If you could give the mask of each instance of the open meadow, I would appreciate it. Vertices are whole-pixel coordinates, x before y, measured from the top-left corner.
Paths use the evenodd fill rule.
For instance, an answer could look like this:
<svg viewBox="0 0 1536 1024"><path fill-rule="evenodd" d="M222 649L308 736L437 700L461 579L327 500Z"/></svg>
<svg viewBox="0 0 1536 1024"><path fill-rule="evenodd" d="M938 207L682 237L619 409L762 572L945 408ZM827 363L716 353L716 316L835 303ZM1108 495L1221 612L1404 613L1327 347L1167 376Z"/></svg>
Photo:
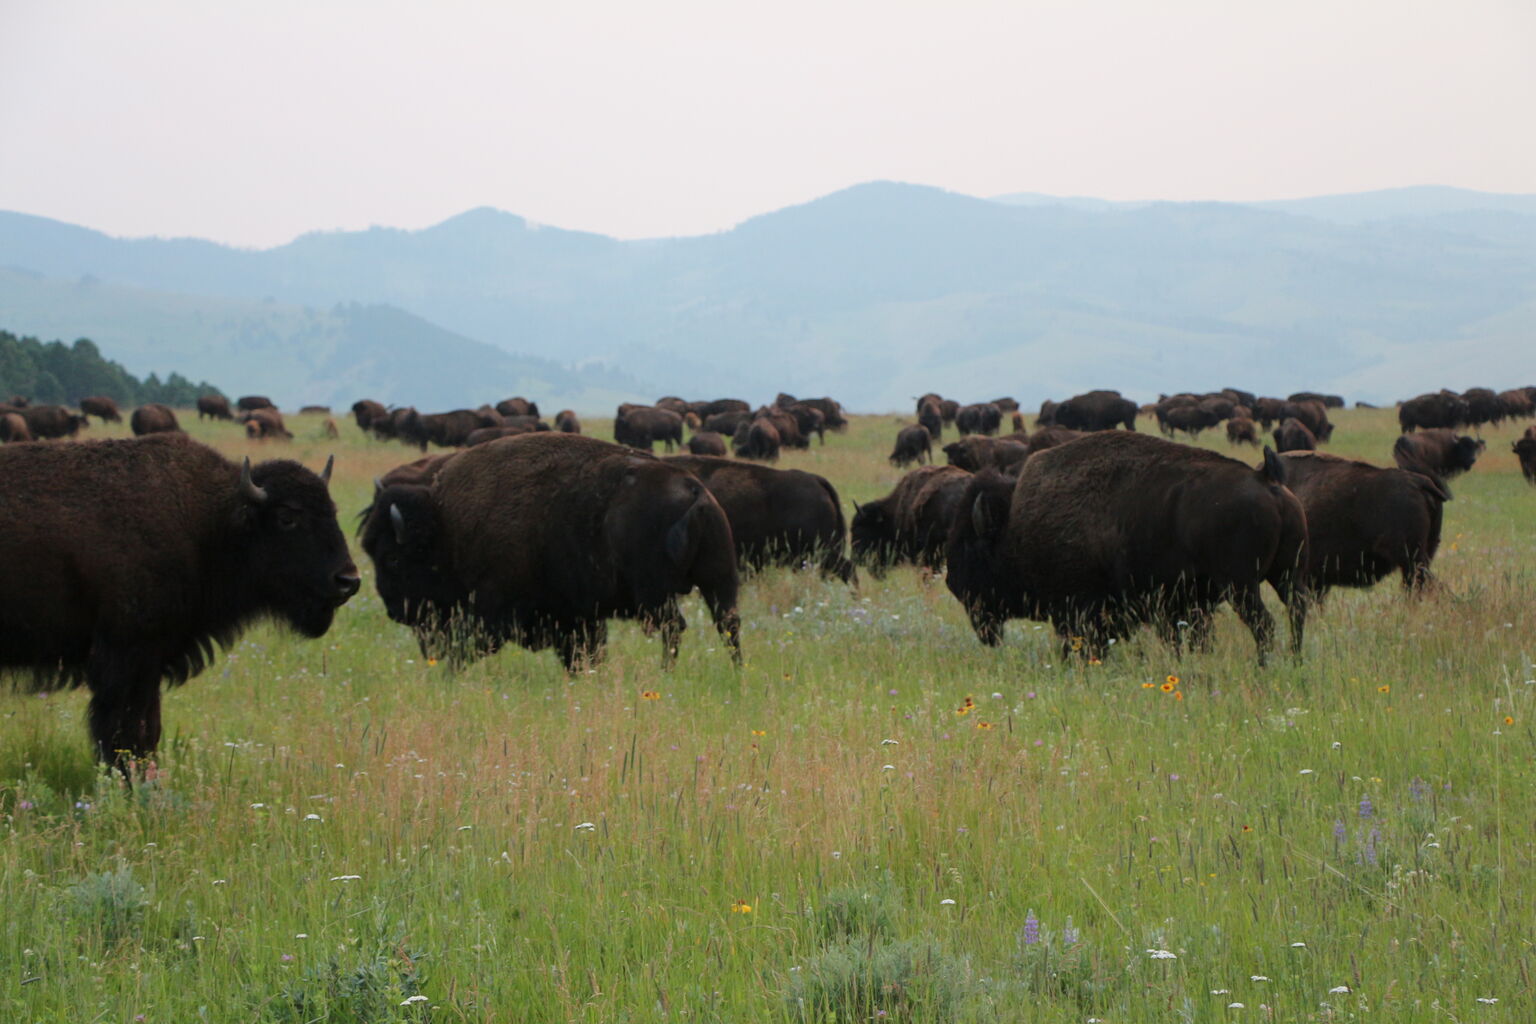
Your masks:
<svg viewBox="0 0 1536 1024"><path fill-rule="evenodd" d="M324 1021L974 1021L978 1022L1536 1021L1536 498L1509 449L1525 421L1486 431L1483 460L1452 483L1433 593L1410 600L1393 576L1370 591L1335 590L1310 619L1304 657L1257 666L1252 639L1228 608L1218 614L1214 650L1178 658L1146 630L1098 664L1064 661L1044 624L1011 621L1002 649L983 648L944 583L904 567L852 589L809 572L769 571L745 582L741 602L744 668L735 670L695 597L676 669L662 672L660 643L632 623L614 623L606 662L568 678L553 653L509 649L457 673L422 659L410 632L386 619L367 558L353 545L364 584L321 641L257 628L164 703L165 740L150 779L131 791L93 766L81 692L0 695L0 1021ZM296 457L316 470L335 452L333 493L349 536L378 474L417 455L399 444L370 441L340 415L341 441L322 440L319 416L290 416L293 444L247 442L240 427L181 413L185 428L234 458ZM787 452L777 465L823 473L851 505L885 494L901 474L885 461L901 416L864 416L808 452ZM1390 466L1395 410L1335 410L1332 452ZM592 436L611 438L610 421L587 420ZM1217 429L1199 443L1231 452ZM90 438L127 432L93 424Z"/></svg>

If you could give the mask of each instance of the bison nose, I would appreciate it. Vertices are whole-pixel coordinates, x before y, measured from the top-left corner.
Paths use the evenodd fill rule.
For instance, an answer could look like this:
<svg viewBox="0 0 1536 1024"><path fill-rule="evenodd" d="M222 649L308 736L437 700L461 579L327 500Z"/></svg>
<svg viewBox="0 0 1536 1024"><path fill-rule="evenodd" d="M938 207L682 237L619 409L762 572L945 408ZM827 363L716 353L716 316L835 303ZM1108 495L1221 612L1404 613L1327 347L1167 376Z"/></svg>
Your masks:
<svg viewBox="0 0 1536 1024"><path fill-rule="evenodd" d="M360 577L354 567L350 566L335 575L334 582L339 595L340 601L344 602L352 596L359 590L361 583Z"/></svg>

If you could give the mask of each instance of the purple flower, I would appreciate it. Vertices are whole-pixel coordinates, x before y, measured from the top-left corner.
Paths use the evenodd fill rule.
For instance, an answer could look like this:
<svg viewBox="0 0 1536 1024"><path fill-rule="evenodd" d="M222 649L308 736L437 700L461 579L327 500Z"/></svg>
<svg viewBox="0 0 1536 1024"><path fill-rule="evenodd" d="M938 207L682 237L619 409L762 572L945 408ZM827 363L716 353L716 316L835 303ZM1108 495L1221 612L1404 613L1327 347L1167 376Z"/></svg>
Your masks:
<svg viewBox="0 0 1536 1024"><path fill-rule="evenodd" d="M1425 798L1427 787L1423 780L1419 777L1415 777L1410 784L1410 794L1413 799L1418 802L1422 802Z"/></svg>
<svg viewBox="0 0 1536 1024"><path fill-rule="evenodd" d="M1377 852L1377 845L1381 838L1381 834L1377 828L1373 827L1368 835L1364 851L1365 859L1368 864L1373 867L1377 865L1378 861Z"/></svg>
<svg viewBox="0 0 1536 1024"><path fill-rule="evenodd" d="M1342 843L1346 837L1346 827L1342 820L1336 820L1333 830L1333 834L1336 842Z"/></svg>
<svg viewBox="0 0 1536 1024"><path fill-rule="evenodd" d="M36 805L30 800L22 799L18 805L20 810L32 810Z"/></svg>
<svg viewBox="0 0 1536 1024"><path fill-rule="evenodd" d="M1374 807L1368 795L1361 798L1358 811L1359 817L1368 819L1372 817L1374 813Z"/></svg>
<svg viewBox="0 0 1536 1024"><path fill-rule="evenodd" d="M1062 939L1064 944L1069 945L1076 944L1080 938L1079 930L1073 926L1071 917L1069 915L1066 925L1063 929L1062 934Z"/></svg>
<svg viewBox="0 0 1536 1024"><path fill-rule="evenodd" d="M281 962L292 962L295 958L293 954L285 953L280 956Z"/></svg>
<svg viewBox="0 0 1536 1024"><path fill-rule="evenodd" d="M1031 908L1025 919L1023 929L1023 940L1026 945L1039 943L1039 921Z"/></svg>

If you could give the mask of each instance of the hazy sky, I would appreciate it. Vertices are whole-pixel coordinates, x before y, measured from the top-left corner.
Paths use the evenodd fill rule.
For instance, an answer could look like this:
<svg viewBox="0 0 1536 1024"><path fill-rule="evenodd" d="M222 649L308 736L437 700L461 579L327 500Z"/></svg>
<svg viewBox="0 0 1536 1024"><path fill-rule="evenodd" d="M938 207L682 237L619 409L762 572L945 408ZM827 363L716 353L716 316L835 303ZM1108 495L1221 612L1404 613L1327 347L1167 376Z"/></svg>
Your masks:
<svg viewBox="0 0 1536 1024"><path fill-rule="evenodd" d="M1527 0L1098 0L920 3L807 0L675 2L671 0L396 4L375 0L107 0L0 0L0 206L129 235L196 235L244 245L274 245L311 229L425 226L474 206L491 205L549 224L630 237L704 233L871 178L920 182L976 195L1029 191L1116 198L1261 199L1432 183L1508 192L1536 192L1536 2Z"/></svg>

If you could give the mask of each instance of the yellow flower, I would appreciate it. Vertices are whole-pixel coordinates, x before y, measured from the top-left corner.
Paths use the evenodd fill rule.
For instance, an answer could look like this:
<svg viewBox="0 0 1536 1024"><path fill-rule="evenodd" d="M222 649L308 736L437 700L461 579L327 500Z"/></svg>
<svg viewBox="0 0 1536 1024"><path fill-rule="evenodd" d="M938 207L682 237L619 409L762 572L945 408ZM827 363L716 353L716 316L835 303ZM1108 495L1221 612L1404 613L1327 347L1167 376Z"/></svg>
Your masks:
<svg viewBox="0 0 1536 1024"><path fill-rule="evenodd" d="M986 721L978 721L975 727L979 730L989 730L993 728L993 724Z"/></svg>
<svg viewBox="0 0 1536 1024"><path fill-rule="evenodd" d="M1089 665L1098 665L1103 664L1101 660L1097 658L1091 658L1087 661Z"/></svg>
<svg viewBox="0 0 1536 1024"><path fill-rule="evenodd" d="M1385 694L1390 692L1390 684L1383 684L1377 687L1379 693Z"/></svg>
<svg viewBox="0 0 1536 1024"><path fill-rule="evenodd" d="M658 691L650 690L643 690L640 697L644 700L657 700L661 699L661 695Z"/></svg>
<svg viewBox="0 0 1536 1024"><path fill-rule="evenodd" d="M1160 690L1165 693L1173 692L1176 685L1170 682L1166 682L1160 685Z"/></svg>
<svg viewBox="0 0 1536 1024"><path fill-rule="evenodd" d="M1177 686L1181 680L1176 674L1170 674L1165 677L1165 682L1173 686Z"/></svg>
<svg viewBox="0 0 1536 1024"><path fill-rule="evenodd" d="M1253 831L1252 826L1246 824L1242 826L1241 831L1245 833Z"/></svg>
<svg viewBox="0 0 1536 1024"><path fill-rule="evenodd" d="M433 658L428 658L426 661L427 666L432 667L437 664L437 659Z"/></svg>
<svg viewBox="0 0 1536 1024"><path fill-rule="evenodd" d="M1184 700L1184 693L1181 691L1174 693L1174 699L1180 701Z"/></svg>
<svg viewBox="0 0 1536 1024"><path fill-rule="evenodd" d="M1085 638L1078 636L1074 636L1070 638L1069 646L1071 651L1076 652L1081 651L1085 644Z"/></svg>
<svg viewBox="0 0 1536 1024"><path fill-rule="evenodd" d="M969 714L972 709L972 705L962 705L954 711L957 716L963 716Z"/></svg>
<svg viewBox="0 0 1536 1024"><path fill-rule="evenodd" d="M738 900L733 903L731 910L732 913L748 914L752 913L753 909L751 905L744 900Z"/></svg>
<svg viewBox="0 0 1536 1024"><path fill-rule="evenodd" d="M751 729L751 734L755 736L765 736L767 731L759 729Z"/></svg>
<svg viewBox="0 0 1536 1024"><path fill-rule="evenodd" d="M1145 682L1141 684L1142 688L1148 689L1155 688L1156 684L1149 682Z"/></svg>
<svg viewBox="0 0 1536 1024"><path fill-rule="evenodd" d="M1514 725L1515 719L1511 716L1505 716L1504 720L1504 724L1509 725Z"/></svg>

